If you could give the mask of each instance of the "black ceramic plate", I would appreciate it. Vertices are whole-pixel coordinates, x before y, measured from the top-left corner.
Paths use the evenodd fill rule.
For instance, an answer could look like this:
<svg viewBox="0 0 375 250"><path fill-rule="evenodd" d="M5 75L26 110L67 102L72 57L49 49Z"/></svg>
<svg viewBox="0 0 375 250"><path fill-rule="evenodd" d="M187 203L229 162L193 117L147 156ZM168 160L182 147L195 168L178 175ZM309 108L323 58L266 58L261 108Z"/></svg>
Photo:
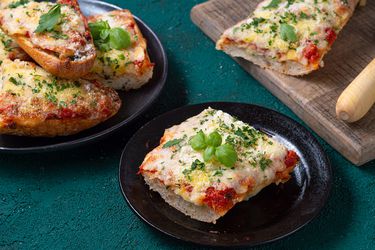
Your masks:
<svg viewBox="0 0 375 250"><path fill-rule="evenodd" d="M21 152L46 151L67 148L83 144L107 135L123 126L127 125L147 109L159 95L166 81L168 64L166 55L162 45L157 37L151 29L142 21L138 17L134 17L148 43L148 50L151 60L155 65L153 78L144 86L138 90L134 90L129 92L119 91L120 97L123 103L122 107L116 115L107 121L95 127L72 136L51 138L35 138L12 136L4 135L0 135L0 151ZM80 5L82 10L85 15L94 15L122 8L102 2L89 0L80 0Z"/></svg>
<svg viewBox="0 0 375 250"><path fill-rule="evenodd" d="M313 219L323 207L329 195L331 184L331 168L327 157L318 143L308 130L291 119L277 112L257 106L248 104L215 102L183 107L169 112L158 117L141 128L129 141L123 152L120 164L119 179L122 192L130 207L147 223L157 229L173 237L198 244L217 246L252 246L278 240L296 231ZM158 145L160 139L165 129L182 122L188 118L197 114L208 107L223 110L258 129L276 137L290 148L296 151L301 158L301 162L294 171L290 180L284 184L268 186L256 196L247 201L238 204L215 224L209 224L191 219L167 204L156 192L150 191L141 176L137 175L138 168L146 154Z"/></svg>

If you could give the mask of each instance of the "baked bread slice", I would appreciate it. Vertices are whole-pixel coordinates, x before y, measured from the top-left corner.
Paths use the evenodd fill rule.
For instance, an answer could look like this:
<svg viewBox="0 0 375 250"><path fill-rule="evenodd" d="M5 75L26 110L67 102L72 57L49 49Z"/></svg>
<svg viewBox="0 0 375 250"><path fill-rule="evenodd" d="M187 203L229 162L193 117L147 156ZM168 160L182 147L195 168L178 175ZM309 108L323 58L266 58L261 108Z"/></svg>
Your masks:
<svg viewBox="0 0 375 250"><path fill-rule="evenodd" d="M227 113L209 108L180 124L167 129L160 141L160 145L146 155L139 171L151 189L159 193L164 200L178 210L194 219L205 222L214 223L228 212L236 203L247 200L255 195L265 187L273 183L279 184L289 180L290 174L296 166L299 159L296 153L269 136L236 119Z"/></svg>
<svg viewBox="0 0 375 250"><path fill-rule="evenodd" d="M121 103L120 99L115 91L97 82L78 79L79 80L68 80L55 77L34 63L30 62L21 61L17 59L13 61L5 58L0 66L0 134L5 134L29 136L41 136L48 137L74 134L94 126L116 114L120 107Z"/></svg>
<svg viewBox="0 0 375 250"><path fill-rule="evenodd" d="M230 28L226 30L217 42L216 49L221 50L234 57L241 57L267 69L271 69L289 75L305 75L323 66L323 57L330 49L338 34L348 21L352 15L359 0L276 0L265 0L260 2L253 14L253 15Z"/></svg>
<svg viewBox="0 0 375 250"><path fill-rule="evenodd" d="M97 46L97 57L90 74L84 77L90 79L95 79L115 89L122 90L138 89L145 84L152 78L154 65L150 60L147 50L147 43L129 10L117 10L99 15L89 17L88 19L89 23L107 22L110 28L122 28L129 34L130 42L128 47L120 49L110 48L104 49Z"/></svg>
<svg viewBox="0 0 375 250"><path fill-rule="evenodd" d="M6 33L14 39L21 48L35 60L39 65L52 74L59 77L75 79L83 76L90 71L94 63L96 55L95 49L91 35L88 28L86 19L82 14L76 0L59 0L57 4L48 2L29 2L25 1L25 4L16 5L13 7L9 5L0 11L0 18L1 26Z"/></svg>

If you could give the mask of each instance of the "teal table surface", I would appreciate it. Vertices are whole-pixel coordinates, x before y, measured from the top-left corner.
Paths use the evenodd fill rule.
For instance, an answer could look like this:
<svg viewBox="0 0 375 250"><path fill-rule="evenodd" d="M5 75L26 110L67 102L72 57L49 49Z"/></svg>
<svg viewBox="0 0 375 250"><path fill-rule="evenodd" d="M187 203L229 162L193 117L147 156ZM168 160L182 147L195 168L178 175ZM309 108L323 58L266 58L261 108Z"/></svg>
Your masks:
<svg viewBox="0 0 375 250"><path fill-rule="evenodd" d="M202 1L194 0L151 0L135 1L111 0L109 2L129 9L148 24L160 38L167 52L170 66L168 80L161 96L151 108L134 124L97 143L61 152L16 155L0 153L0 249L48 249L52 248L97 249L113 249L122 248L139 249L174 248L189 249L199 247L173 239L155 230L140 220L126 204L119 189L118 178L118 166L122 149L131 135L143 124L158 115L175 108L188 104L212 101L232 101L258 104L281 112L303 124L292 112L226 55L214 49L214 45L190 20L189 14L192 7ZM375 161L361 168L355 167L331 147L318 137L329 157L333 167L334 175L332 192L329 200L319 216L304 228L285 239L259 247L259 249L375 249Z"/></svg>

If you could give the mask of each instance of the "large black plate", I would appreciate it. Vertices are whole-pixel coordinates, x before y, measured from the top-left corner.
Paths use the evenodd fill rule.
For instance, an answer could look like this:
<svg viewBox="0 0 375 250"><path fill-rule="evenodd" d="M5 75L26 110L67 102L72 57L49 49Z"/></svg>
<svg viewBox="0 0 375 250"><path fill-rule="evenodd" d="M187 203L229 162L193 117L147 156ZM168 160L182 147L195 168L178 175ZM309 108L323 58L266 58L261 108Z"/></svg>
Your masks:
<svg viewBox="0 0 375 250"><path fill-rule="evenodd" d="M120 110L114 117L103 123L95 127L75 135L63 137L49 138L37 138L23 137L4 135L0 135L0 151L21 152L35 152L62 149L80 145L107 135L123 126L127 125L146 110L160 94L165 83L167 75L168 66L167 59L163 46L153 31L139 18L134 17L148 43L148 50L151 60L155 65L153 78L144 86L138 90L134 90L129 92L118 91L123 104ZM80 0L80 5L82 10L85 15L94 15L122 8L104 2L88 0Z"/></svg>
<svg viewBox="0 0 375 250"><path fill-rule="evenodd" d="M248 104L215 102L183 107L169 112L156 118L141 128L129 141L123 152L120 164L119 179L122 192L130 207L146 222L153 227L173 237L187 241L205 245L222 246L252 246L280 239L296 231L313 219L323 207L329 195L331 184L331 167L326 155L317 141L308 130L291 119L277 112L258 106ZM264 189L256 196L247 201L237 205L214 225L193 220L168 205L156 192L150 191L141 176L137 175L138 168L146 154L158 145L160 139L165 129L182 122L189 117L196 115L209 106L216 109L220 109L231 114L261 130L276 137L292 149L296 151L301 158L301 163L294 171L290 180L286 183L278 186L272 185Z"/></svg>

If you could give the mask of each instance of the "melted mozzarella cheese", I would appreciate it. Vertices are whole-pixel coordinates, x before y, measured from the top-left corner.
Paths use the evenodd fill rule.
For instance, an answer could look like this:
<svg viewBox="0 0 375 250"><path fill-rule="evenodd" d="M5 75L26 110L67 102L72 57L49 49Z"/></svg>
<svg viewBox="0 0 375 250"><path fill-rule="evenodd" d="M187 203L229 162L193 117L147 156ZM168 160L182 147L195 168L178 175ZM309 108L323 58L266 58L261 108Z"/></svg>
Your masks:
<svg viewBox="0 0 375 250"><path fill-rule="evenodd" d="M186 200L192 202L197 205L201 205L206 191L208 187L213 187L218 190L223 190L227 188L232 188L245 199L253 195L265 186L276 181L276 172L285 170L285 165L284 160L287 153L288 149L277 141L266 135L256 130L243 122L236 119L230 115L221 111L209 108L205 110L200 114L189 119L179 125L173 126L165 131L161 145L147 155L141 169L149 173L150 178L156 178L162 181L164 184ZM189 139L198 133L201 129L207 135L216 130L222 136L223 142L230 141L234 145L238 155L238 159L233 168L228 168L217 161L204 162L202 152L194 150L189 144ZM245 144L242 137L235 133L237 130L246 131L255 136L256 142L250 146ZM196 169L191 171L192 163L196 160L206 163L204 169ZM162 147L167 142L175 139L182 140L178 145L170 147ZM183 185L187 183L193 187L191 191L186 191ZM270 161L266 166L262 165L262 159ZM250 185L249 181L255 181L254 186Z"/></svg>
<svg viewBox="0 0 375 250"><path fill-rule="evenodd" d="M92 44L87 44L83 45L81 42L85 33L85 25L80 15L76 12L72 6L66 5L61 5L61 19L52 32L34 33L39 24L40 17L48 12L55 4L48 2L29 2L29 3L16 7L18 8L5 9L1 11L0 16L3 20L3 27L10 36L19 35L30 37L30 40L35 46L62 54L66 57L81 57L88 53L94 49Z"/></svg>
<svg viewBox="0 0 375 250"><path fill-rule="evenodd" d="M95 101L91 97L90 90L93 86L90 82L83 80L77 80L77 81L61 79L55 77L38 66L33 63L16 60L12 61L7 59L3 61L0 67L1 76L0 81L0 93L9 93L14 96L17 96L22 104L19 107L18 112L25 114L32 112L34 107L36 107L35 103L38 103L38 108L43 108L46 114L56 106L60 108L67 108L74 109L77 104L83 104L83 102L88 102L87 106L90 106L90 101Z"/></svg>

